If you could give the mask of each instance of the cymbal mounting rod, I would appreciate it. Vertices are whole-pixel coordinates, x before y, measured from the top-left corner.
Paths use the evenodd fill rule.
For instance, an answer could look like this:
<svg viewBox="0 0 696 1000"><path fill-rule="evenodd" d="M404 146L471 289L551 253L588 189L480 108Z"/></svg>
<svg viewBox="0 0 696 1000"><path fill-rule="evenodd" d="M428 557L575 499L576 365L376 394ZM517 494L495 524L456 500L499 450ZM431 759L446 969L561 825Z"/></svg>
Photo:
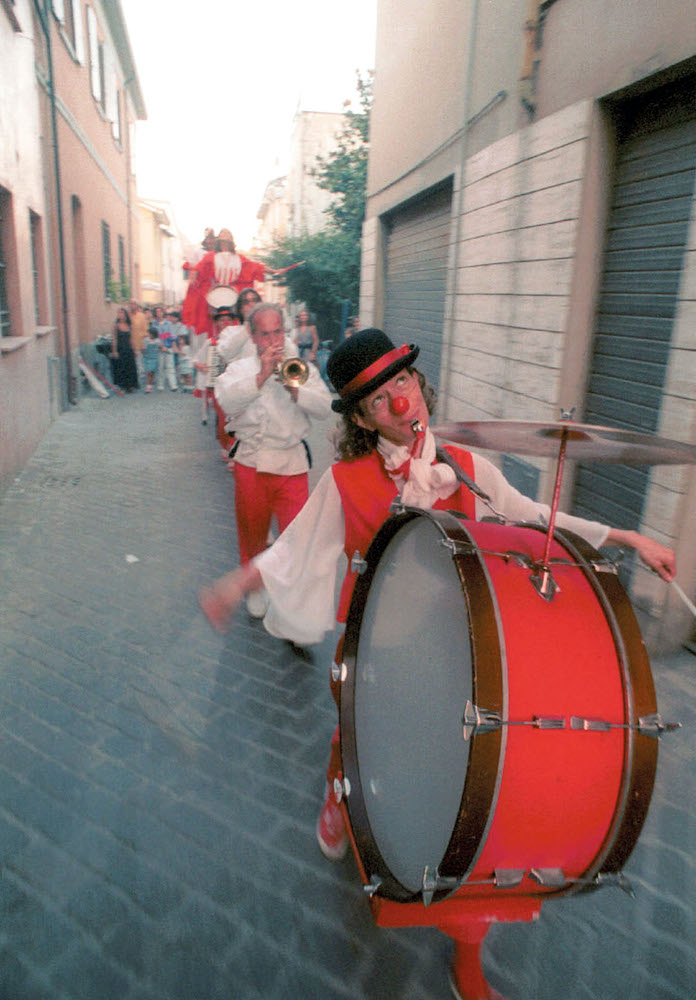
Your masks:
<svg viewBox="0 0 696 1000"><path fill-rule="evenodd" d="M550 572L549 564L551 547L559 502L565 462L568 428L563 426L557 462L556 475L545 544L539 573L546 581Z"/></svg>

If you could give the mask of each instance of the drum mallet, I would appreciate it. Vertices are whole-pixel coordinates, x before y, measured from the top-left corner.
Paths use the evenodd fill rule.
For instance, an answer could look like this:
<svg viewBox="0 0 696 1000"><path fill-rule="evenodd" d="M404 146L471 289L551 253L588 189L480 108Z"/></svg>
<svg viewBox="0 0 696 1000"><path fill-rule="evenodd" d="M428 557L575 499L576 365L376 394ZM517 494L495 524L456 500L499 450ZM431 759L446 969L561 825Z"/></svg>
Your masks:
<svg viewBox="0 0 696 1000"><path fill-rule="evenodd" d="M671 585L675 590L693 616L696 617L696 606L689 598L681 587L677 584L676 580L672 580Z"/></svg>

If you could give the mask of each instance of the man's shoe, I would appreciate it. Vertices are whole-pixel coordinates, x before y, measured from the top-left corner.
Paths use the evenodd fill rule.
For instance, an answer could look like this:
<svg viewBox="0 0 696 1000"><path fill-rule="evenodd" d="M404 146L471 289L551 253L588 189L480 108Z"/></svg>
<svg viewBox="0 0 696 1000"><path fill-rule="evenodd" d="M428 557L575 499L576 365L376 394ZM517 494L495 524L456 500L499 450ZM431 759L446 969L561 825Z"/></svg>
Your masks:
<svg viewBox="0 0 696 1000"><path fill-rule="evenodd" d="M246 605L248 613L251 617L259 619L264 617L268 608L268 598L264 589L249 591L246 600Z"/></svg>
<svg viewBox="0 0 696 1000"><path fill-rule="evenodd" d="M342 812L337 802L333 791L327 783L323 802L316 826L317 841L322 852L328 860L337 861L342 860L346 854L348 846L348 836Z"/></svg>
<svg viewBox="0 0 696 1000"><path fill-rule="evenodd" d="M297 644L291 640L284 640L286 646L295 658L299 659L307 663L314 663L314 657L311 650Z"/></svg>

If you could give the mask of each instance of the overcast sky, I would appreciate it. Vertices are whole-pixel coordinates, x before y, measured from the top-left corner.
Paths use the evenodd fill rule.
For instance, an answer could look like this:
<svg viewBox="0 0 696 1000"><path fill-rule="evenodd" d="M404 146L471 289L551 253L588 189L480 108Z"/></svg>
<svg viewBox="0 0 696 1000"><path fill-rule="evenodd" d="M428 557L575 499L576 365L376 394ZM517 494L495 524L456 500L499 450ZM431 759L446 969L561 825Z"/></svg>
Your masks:
<svg viewBox="0 0 696 1000"><path fill-rule="evenodd" d="M138 124L136 164L139 196L172 201L180 230L193 241L198 243L206 226L231 228L240 249L248 248L256 228L256 216L267 181L286 173L291 124L296 110L342 111L345 99L355 99L356 70L364 72L374 65L376 0L354 0L349 6L328 0L265 0L257 5L226 0L121 0L148 116L147 122Z"/></svg>

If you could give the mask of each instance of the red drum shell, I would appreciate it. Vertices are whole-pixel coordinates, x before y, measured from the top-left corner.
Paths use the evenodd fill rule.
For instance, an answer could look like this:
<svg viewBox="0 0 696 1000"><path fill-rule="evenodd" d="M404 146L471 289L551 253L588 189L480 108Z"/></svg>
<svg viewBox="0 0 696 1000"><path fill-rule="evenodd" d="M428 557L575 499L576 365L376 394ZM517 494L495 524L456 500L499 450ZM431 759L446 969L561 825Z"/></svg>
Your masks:
<svg viewBox="0 0 696 1000"><path fill-rule="evenodd" d="M546 534L533 527L462 521L448 513L409 511L389 518L376 537L367 556L368 570L358 579L349 614L343 653L348 673L340 691L341 750L349 791L346 801L361 867L380 881L380 895L397 900L414 900L422 896L415 873L422 864L455 884L458 896L558 892L559 888L539 884L529 873L542 869L562 869L568 891L600 872L617 872L631 853L647 813L657 762L657 741L632 728L640 717L657 711L650 667L630 603L615 574L604 571L599 554L580 538L557 531L551 550L552 572L559 591L547 602L531 583L529 563L541 560ZM380 671L381 643L372 638L386 630L380 616L396 617L393 605L382 613L380 592L401 576L407 616L418 615L418 596L410 592L415 568L404 565L407 535L414 532L450 547L447 561L436 557L445 592L456 590L462 621L448 609L440 621L436 611L423 639L422 669L443 670L437 654L445 636L456 627L460 652L445 666L445 694L432 690L433 702L468 696L476 706L518 723L542 717L563 717L563 729L540 729L530 725L504 725L491 732L475 731L463 756L452 733L453 719L463 717L464 705L441 707L447 730L438 735L452 751L453 765L445 776L437 754L433 801L459 800L441 857L433 857L429 836L421 859L419 852L424 808L433 824L443 823L426 787L425 805L418 799L428 781L416 776L413 789L406 780L383 815L380 797L389 800L378 778L402 716L413 731L413 765L420 776L423 751L432 741L433 717L422 694L416 693L422 708L411 714L411 679L386 666L393 690L381 693L376 719L369 709L373 681ZM570 716L614 723L609 731L571 730ZM525 871L520 883L507 889L493 885L496 871ZM405 879L393 850L409 853ZM390 821L406 827L391 846ZM385 741L365 728L384 725ZM434 898L447 896L453 889L441 888ZM402 744L398 755L409 758Z"/></svg>

